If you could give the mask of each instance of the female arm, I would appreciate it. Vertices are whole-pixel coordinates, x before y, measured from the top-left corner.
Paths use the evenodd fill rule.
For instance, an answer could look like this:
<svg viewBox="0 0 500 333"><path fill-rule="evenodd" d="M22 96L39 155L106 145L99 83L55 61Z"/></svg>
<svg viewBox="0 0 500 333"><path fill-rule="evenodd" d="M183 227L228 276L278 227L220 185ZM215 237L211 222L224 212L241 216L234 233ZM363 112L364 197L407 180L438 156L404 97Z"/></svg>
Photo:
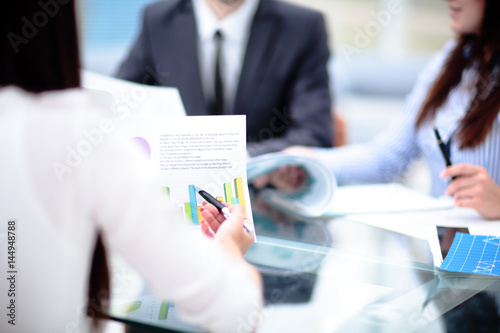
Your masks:
<svg viewBox="0 0 500 333"><path fill-rule="evenodd" d="M238 208L213 239L207 239L197 230L189 227L161 191L155 176L156 172L147 161L132 153L124 144L116 143L113 137L109 137L92 154L91 170L98 170L90 183L99 185L91 189L95 194L93 203L95 218L104 235L105 244L112 250L117 252L142 274L157 297L168 299L174 303L184 318L215 332L228 332L245 331L256 326L255 320L262 306L262 287L259 275L255 268L243 260L243 255L253 242L253 237L246 234L242 226L243 216Z"/></svg>

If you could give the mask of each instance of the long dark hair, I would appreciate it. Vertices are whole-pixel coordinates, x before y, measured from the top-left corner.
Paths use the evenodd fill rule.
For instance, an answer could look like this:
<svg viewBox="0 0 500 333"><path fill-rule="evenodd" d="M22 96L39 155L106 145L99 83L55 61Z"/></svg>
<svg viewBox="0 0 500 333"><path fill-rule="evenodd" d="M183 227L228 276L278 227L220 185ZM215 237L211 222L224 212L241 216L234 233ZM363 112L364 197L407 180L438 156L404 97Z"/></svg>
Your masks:
<svg viewBox="0 0 500 333"><path fill-rule="evenodd" d="M457 135L461 148L474 147L483 142L491 130L500 109L500 22L497 17L500 13L500 2L496 0L485 0L485 8L479 35L464 35L458 36L457 45L449 56L443 70L430 91L419 115L416 126L421 126L424 122L434 118L439 107L443 105L451 91L460 83L464 69L477 64L478 79L475 85L476 89L476 94L473 99L466 115L461 121Z"/></svg>
<svg viewBox="0 0 500 333"><path fill-rule="evenodd" d="M0 45L0 86L14 85L35 93L52 90L57 90L80 87L80 59L76 19L73 0L64 1L50 1L16 0L2 4L3 9L0 14L0 27L2 34ZM96 329L99 323L98 319L106 316L109 299L109 276L106 253L102 238L99 233L96 243L89 280L87 314L93 318L93 325Z"/></svg>
<svg viewBox="0 0 500 333"><path fill-rule="evenodd" d="M101 234L98 234L92 260L91 270L89 276L88 297L87 310L86 308L87 315L93 319L93 328L97 329L99 325L99 320L108 318L109 303L110 297L110 283L108 266L106 249Z"/></svg>
<svg viewBox="0 0 500 333"><path fill-rule="evenodd" d="M80 86L80 62L74 6L74 2L71 0L61 4L57 1L15 0L17 1L8 1L2 4L3 9L0 15L0 25L2 32L2 37L0 53L0 86L11 85L16 85L32 92L38 92L76 87Z"/></svg>

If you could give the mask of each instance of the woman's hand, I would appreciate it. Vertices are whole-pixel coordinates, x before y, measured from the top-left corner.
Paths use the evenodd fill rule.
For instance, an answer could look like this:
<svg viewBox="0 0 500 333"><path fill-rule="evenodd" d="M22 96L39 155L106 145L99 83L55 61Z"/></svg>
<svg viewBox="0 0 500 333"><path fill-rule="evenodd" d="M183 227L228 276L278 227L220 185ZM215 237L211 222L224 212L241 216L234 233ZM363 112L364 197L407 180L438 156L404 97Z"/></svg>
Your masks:
<svg viewBox="0 0 500 333"><path fill-rule="evenodd" d="M487 219L496 219L500 218L500 187L490 176L484 168L477 166L462 163L448 167L441 174L442 178L458 177L455 180L451 181L446 190L445 195L453 196L456 207L469 207L474 209L483 217Z"/></svg>
<svg viewBox="0 0 500 333"><path fill-rule="evenodd" d="M263 188L269 184L283 191L288 192L294 192L306 183L307 179L307 174L301 167L292 165L287 165L276 170L270 173L257 178L253 182L254 187L259 189Z"/></svg>
<svg viewBox="0 0 500 333"><path fill-rule="evenodd" d="M308 157L314 159L316 159L316 155L314 149L310 147L304 146L291 146L291 147L284 149L283 152L292 155Z"/></svg>
<svg viewBox="0 0 500 333"><path fill-rule="evenodd" d="M247 220L247 224L250 224L248 220L244 215L244 210L242 205L229 205L226 203L222 203L228 207L231 213L229 219L226 220L222 213L219 212L216 207L211 204L204 202L201 212L203 219L201 226L202 232L207 236L221 242L228 250L239 256L243 256L254 242L254 234L246 231L243 226L244 221Z"/></svg>
<svg viewBox="0 0 500 333"><path fill-rule="evenodd" d="M249 225L249 220L244 216L244 209L242 205L230 205L223 203L230 211L231 213L227 221L214 205L204 202L201 212L203 219L201 226L203 233L221 243L226 250L240 259L248 267L249 273L262 292L263 288L263 281L261 275L255 267L244 260L243 256L255 241L254 234L246 231L243 226L245 219Z"/></svg>
<svg viewBox="0 0 500 333"><path fill-rule="evenodd" d="M290 192L295 191L305 184L307 180L307 173L300 167L292 165L288 165L280 168L266 175L257 178L253 181L253 185L257 188L263 188L269 184L283 191ZM282 151L285 153L298 156L303 156L311 158L315 158L314 151L312 148L301 146L292 146Z"/></svg>

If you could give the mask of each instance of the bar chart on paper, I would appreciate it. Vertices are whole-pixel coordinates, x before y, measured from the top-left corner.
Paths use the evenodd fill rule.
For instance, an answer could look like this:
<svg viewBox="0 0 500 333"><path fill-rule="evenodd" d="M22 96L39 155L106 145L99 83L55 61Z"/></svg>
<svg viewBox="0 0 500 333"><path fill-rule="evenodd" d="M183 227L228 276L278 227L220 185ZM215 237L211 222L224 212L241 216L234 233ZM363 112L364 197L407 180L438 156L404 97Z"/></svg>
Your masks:
<svg viewBox="0 0 500 333"><path fill-rule="evenodd" d="M158 185L188 224L199 225L201 221L200 211L204 201L196 192L194 186L204 190L219 200L231 204L240 204L244 207L246 216L251 220L252 216L251 205L249 198L246 163L246 121L244 116L238 115L216 117L206 116L156 118L152 117L137 117L130 121L129 135L135 145L158 173Z"/></svg>
<svg viewBox="0 0 500 333"><path fill-rule="evenodd" d="M166 194L182 214L186 222L190 224L199 224L202 220L200 212L201 207L204 200L196 193L195 186L201 186L198 184L191 184L186 186L185 184L178 186L169 186L163 188ZM236 177L230 182L221 183L220 185L216 186L212 184L203 188L218 200L230 204L240 204L244 207L245 215L247 215L246 208L246 193L242 177Z"/></svg>

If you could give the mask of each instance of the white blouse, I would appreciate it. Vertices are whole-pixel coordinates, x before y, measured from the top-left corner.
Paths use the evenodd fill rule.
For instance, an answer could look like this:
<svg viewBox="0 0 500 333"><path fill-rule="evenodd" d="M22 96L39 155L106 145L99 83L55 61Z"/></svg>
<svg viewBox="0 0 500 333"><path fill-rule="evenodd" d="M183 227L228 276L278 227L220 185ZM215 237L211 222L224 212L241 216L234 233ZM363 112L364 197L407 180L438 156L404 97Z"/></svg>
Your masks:
<svg viewBox="0 0 500 333"><path fill-rule="evenodd" d="M412 91L407 98L399 116L390 123L385 130L380 133L368 143L341 147L337 149L325 149L319 148L315 150L319 159L331 169L340 184L390 182L401 176L414 160L421 156L425 157L430 170L432 187L431 194L435 196L443 195L449 181L438 176L445 167L445 162L437 144L431 123L425 123L418 130L415 128L416 120L427 95L438 76L449 54L456 45L456 41L449 41L445 46L442 51L435 55L427 66L420 74L419 78ZM500 115L496 118L491 131L484 141L478 147L461 149L455 135L461 120L465 115L475 94L474 84L477 79L477 74L474 69L468 69L463 72L462 80L456 88L451 92L446 101L439 109L435 120L435 124L444 142L451 140L450 155L452 164L465 163L484 167L495 181L500 185Z"/></svg>
<svg viewBox="0 0 500 333"><path fill-rule="evenodd" d="M0 90L0 233L2 244L0 255L1 274L0 285L0 297L3 310L0 325L0 332L77 332L88 331L88 321L85 317L87 282L97 230L102 230L107 248L118 253L143 275L157 296L171 300L187 319L217 332L235 332L248 326L248 320L262 307L262 295L247 266L229 254L216 242L203 237L184 224L174 208L166 200L157 185L153 168L121 138L105 114L83 90L73 89L62 92L49 92L36 95L26 93L17 88L7 87ZM15 221L15 266L8 267L7 241L9 221ZM15 326L9 324L5 308L13 298L15 306ZM7 292L12 286L5 276L8 271L15 271L15 297L8 296Z"/></svg>

